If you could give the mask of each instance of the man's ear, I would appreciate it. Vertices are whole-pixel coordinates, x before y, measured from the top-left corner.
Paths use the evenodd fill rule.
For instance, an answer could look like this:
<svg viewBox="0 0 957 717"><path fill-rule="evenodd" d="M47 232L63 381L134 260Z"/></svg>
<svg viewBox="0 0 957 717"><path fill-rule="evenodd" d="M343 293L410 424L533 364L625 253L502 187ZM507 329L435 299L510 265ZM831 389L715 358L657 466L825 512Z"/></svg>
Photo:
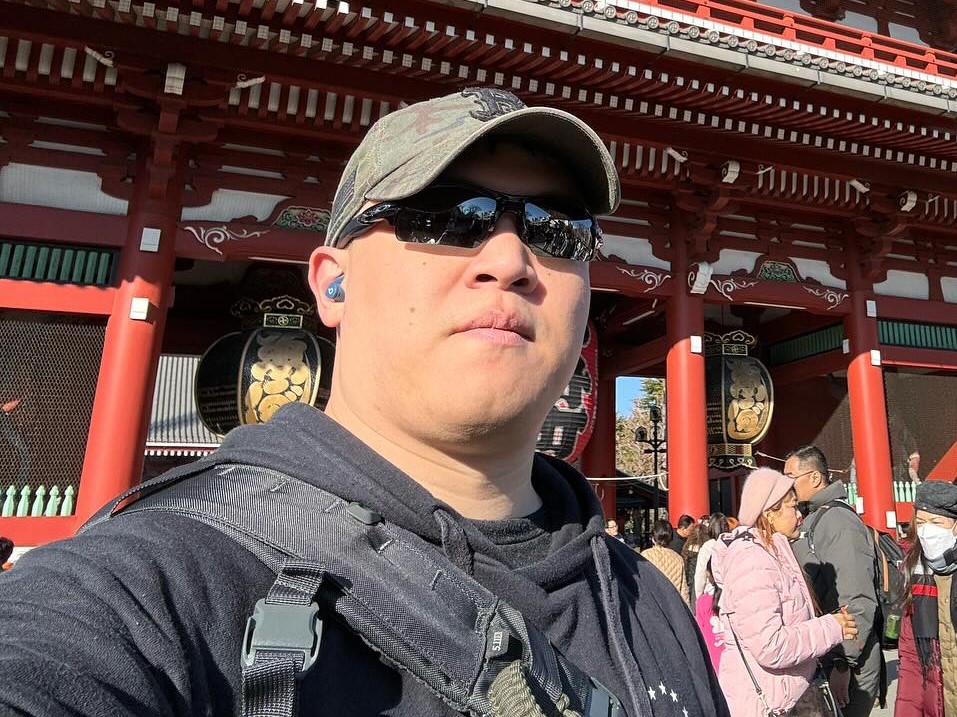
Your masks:
<svg viewBox="0 0 957 717"><path fill-rule="evenodd" d="M348 261L347 250L324 246L318 246L312 253L309 260L308 277L310 287L316 299L320 319L325 326L332 328L337 328L341 321L344 308L344 300L334 301L325 293L327 289L337 277L345 275ZM343 283L343 292L346 284Z"/></svg>

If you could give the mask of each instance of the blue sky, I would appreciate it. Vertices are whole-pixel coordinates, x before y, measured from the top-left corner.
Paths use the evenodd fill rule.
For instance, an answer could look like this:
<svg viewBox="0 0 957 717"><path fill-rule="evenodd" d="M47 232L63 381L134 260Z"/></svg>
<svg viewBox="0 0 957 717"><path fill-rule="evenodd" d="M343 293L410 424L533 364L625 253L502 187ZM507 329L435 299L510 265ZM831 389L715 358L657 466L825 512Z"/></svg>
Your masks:
<svg viewBox="0 0 957 717"><path fill-rule="evenodd" d="M643 393L643 382L641 378L627 377L619 377L616 381L616 415L626 416L630 415L632 409L633 399L640 397Z"/></svg>

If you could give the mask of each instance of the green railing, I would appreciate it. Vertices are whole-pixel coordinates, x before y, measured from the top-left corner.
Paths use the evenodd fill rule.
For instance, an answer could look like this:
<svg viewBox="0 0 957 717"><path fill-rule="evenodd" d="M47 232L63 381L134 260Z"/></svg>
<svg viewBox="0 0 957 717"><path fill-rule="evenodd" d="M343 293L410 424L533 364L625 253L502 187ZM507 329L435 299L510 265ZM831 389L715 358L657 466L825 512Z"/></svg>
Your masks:
<svg viewBox="0 0 957 717"><path fill-rule="evenodd" d="M35 490L29 485L21 486L9 485L5 493L5 498L0 513L0 517L67 517L73 515L75 508L76 489L71 485L62 490L55 485L48 489L44 486L38 486Z"/></svg>
<svg viewBox="0 0 957 717"><path fill-rule="evenodd" d="M915 492L918 484L908 481L895 481L893 484L893 497L896 502L913 502L915 496Z"/></svg>
<svg viewBox="0 0 957 717"><path fill-rule="evenodd" d="M56 244L45 244L7 240L0 240L0 278L52 282L78 285L107 286L112 284L117 254L115 250Z"/></svg>
<svg viewBox="0 0 957 717"><path fill-rule="evenodd" d="M881 344L916 348L957 351L957 326L952 326L885 320L878 320L878 327L879 340Z"/></svg>

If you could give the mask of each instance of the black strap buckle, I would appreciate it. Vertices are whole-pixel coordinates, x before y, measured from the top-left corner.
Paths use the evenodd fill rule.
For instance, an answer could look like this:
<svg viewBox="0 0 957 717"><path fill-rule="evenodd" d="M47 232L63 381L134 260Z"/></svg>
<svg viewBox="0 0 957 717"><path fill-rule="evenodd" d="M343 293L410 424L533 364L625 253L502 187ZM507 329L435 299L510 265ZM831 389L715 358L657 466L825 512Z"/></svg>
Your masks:
<svg viewBox="0 0 957 717"><path fill-rule="evenodd" d="M589 678L589 688L588 703L583 713L584 717L626 717L621 703L615 695L594 678Z"/></svg>
<svg viewBox="0 0 957 717"><path fill-rule="evenodd" d="M321 641L323 625L318 604L314 602L308 605L297 604L267 603L265 599L261 599L256 603L253 615L248 619L243 644L242 662L244 668L253 667L260 652L273 653L300 653L304 658L297 676L302 676L315 665Z"/></svg>

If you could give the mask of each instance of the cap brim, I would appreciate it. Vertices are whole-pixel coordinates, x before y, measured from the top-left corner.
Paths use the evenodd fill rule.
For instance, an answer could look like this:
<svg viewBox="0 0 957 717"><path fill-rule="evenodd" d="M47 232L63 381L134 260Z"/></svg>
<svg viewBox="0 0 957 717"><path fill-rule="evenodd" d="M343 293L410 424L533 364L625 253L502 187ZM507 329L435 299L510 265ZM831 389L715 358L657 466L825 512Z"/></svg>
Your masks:
<svg viewBox="0 0 957 717"><path fill-rule="evenodd" d="M568 165L569 173L577 183L590 211L595 214L607 214L615 210L620 200L620 185L616 169L609 153L598 135L582 121L565 112L543 107L531 107L512 112L487 122L469 135L456 137L454 142L434 145L430 154L404 164L366 192L365 198L374 201L394 201L410 196L424 189L446 170L462 153L480 139L493 136L506 136L520 140L524 139ZM402 186L401 193L381 191L379 187L393 187ZM437 154L442 156L440 161L436 161Z"/></svg>

